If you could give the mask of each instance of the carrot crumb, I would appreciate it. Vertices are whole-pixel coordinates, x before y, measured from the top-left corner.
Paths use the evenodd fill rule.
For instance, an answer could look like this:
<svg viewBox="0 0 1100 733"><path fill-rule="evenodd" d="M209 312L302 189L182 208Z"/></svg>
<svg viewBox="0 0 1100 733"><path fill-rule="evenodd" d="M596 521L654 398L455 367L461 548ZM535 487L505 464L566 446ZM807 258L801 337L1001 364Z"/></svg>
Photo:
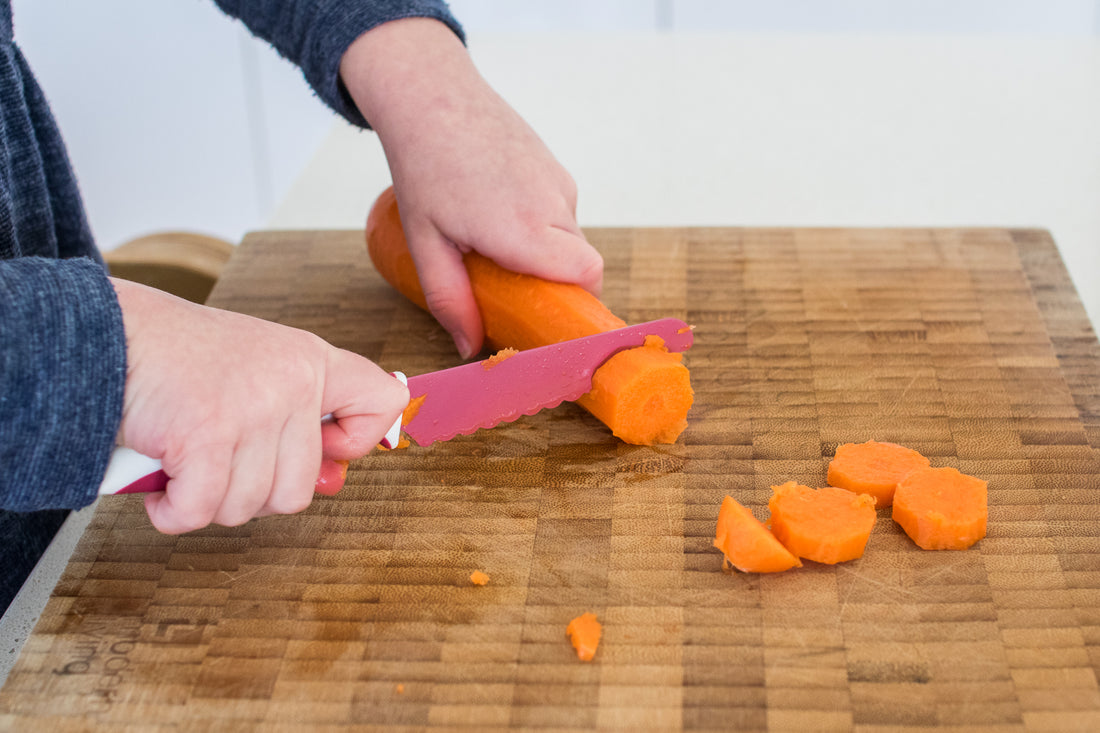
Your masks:
<svg viewBox="0 0 1100 733"><path fill-rule="evenodd" d="M405 687L402 683L398 683L395 687L396 694L401 695L405 693Z"/></svg>
<svg viewBox="0 0 1100 733"><path fill-rule="evenodd" d="M427 395L424 394L417 397L412 398L404 410L402 416L402 425L406 425L414 419L422 405Z"/></svg>
<svg viewBox="0 0 1100 733"><path fill-rule="evenodd" d="M509 347L502 349L483 361L482 362L483 369L488 370L506 359L519 353L518 350Z"/></svg>
<svg viewBox="0 0 1100 733"><path fill-rule="evenodd" d="M478 586L483 586L489 583L490 579L489 575L479 570L475 570L470 576L471 583Z"/></svg>
<svg viewBox="0 0 1100 733"><path fill-rule="evenodd" d="M579 659L583 661L590 661L595 655L600 639L602 631L602 626L598 621L596 615L589 611L569 621L566 631Z"/></svg>

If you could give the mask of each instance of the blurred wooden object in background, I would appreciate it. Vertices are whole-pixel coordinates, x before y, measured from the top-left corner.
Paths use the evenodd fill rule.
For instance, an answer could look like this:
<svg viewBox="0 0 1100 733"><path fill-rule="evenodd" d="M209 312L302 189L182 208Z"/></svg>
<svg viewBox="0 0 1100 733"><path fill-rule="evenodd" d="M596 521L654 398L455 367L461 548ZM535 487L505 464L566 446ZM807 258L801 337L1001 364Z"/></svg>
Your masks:
<svg viewBox="0 0 1100 733"><path fill-rule="evenodd" d="M104 254L112 276L149 285L196 303L204 303L217 280L223 267L233 250L233 244L219 238L188 232L159 232L131 240Z"/></svg>

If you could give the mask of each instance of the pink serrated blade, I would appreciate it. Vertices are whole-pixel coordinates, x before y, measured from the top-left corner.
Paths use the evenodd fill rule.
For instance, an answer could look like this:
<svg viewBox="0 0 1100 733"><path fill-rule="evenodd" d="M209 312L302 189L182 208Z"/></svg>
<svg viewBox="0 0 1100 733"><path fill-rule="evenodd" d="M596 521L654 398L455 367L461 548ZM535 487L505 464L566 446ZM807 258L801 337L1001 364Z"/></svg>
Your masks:
<svg viewBox="0 0 1100 733"><path fill-rule="evenodd" d="M591 390L593 373L616 352L643 345L647 336L659 336L669 351L682 352L693 344L692 328L679 319L666 318L578 339L522 351L498 361L487 360L408 378L409 393L413 400L424 397L415 414L402 429L418 445L423 446L498 425L578 398Z"/></svg>

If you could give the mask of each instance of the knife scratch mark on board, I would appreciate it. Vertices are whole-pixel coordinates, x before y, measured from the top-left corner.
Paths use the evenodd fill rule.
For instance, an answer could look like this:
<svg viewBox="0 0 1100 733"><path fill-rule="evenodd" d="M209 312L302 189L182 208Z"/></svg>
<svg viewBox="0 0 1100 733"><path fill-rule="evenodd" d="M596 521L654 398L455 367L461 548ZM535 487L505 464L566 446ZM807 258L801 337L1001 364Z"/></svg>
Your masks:
<svg viewBox="0 0 1100 733"><path fill-rule="evenodd" d="M254 568L245 572L239 572L235 575L225 570L218 571L227 576L227 579L219 583L218 584L220 587L237 581L241 579L260 572L260 568Z"/></svg>

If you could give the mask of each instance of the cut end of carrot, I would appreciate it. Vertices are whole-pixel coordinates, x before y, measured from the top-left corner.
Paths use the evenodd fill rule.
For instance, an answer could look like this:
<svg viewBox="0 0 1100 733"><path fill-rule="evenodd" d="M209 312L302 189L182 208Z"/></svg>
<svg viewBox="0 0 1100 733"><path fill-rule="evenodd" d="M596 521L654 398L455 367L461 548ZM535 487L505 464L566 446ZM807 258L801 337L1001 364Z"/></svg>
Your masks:
<svg viewBox="0 0 1100 733"><path fill-rule="evenodd" d="M987 534L988 503L987 482L972 476L966 475L951 467L933 468L929 467L911 472L899 483L894 499L892 517L920 548L930 550L962 550L971 547Z"/></svg>
<svg viewBox="0 0 1100 733"><path fill-rule="evenodd" d="M854 495L849 491L833 487L814 489L792 482L773 487L773 495L769 502L771 530L777 539L792 553L798 557L826 564L834 564L855 559L862 556L876 519L874 497L866 494Z"/></svg>
<svg viewBox="0 0 1100 733"><path fill-rule="evenodd" d="M723 552L724 561L743 572L756 573L780 572L803 565L752 513L749 509L727 495L723 500L719 511L714 546Z"/></svg>
<svg viewBox="0 0 1100 733"><path fill-rule="evenodd" d="M599 368L593 377L593 389L578 402L611 428L615 436L630 444L645 445L674 443L687 426L687 415L693 403L693 392L688 371L681 361L681 354L667 351L664 347L652 344L616 353Z"/></svg>
<svg viewBox="0 0 1100 733"><path fill-rule="evenodd" d="M591 661L595 656L602 632L602 626L597 619L596 615L589 611L569 621L566 631L579 659L583 661Z"/></svg>
<svg viewBox="0 0 1100 733"><path fill-rule="evenodd" d="M929 459L914 450L889 442L868 441L860 444L850 443L839 446L829 465L827 480L829 485L858 493L868 494L876 498L878 507L886 507L892 504L896 486L906 475L916 469L928 467L930 463Z"/></svg>
<svg viewBox="0 0 1100 733"><path fill-rule="evenodd" d="M483 586L488 584L490 580L490 576L487 574L479 570L475 570L470 576L470 582L475 585L479 586Z"/></svg>

